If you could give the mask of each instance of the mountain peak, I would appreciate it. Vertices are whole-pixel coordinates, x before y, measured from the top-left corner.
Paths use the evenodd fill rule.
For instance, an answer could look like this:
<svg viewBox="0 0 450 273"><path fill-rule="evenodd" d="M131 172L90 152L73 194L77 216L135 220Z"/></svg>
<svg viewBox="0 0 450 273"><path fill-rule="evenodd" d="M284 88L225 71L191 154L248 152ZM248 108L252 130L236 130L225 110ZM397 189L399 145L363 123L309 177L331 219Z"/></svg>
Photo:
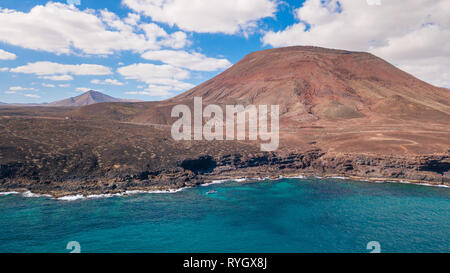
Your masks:
<svg viewBox="0 0 450 273"><path fill-rule="evenodd" d="M71 107L82 106L100 103L111 102L126 102L130 100L128 100L120 99L112 97L101 92L93 90L90 90L78 96L63 100L54 102L49 104L49 106L64 106Z"/></svg>
<svg viewBox="0 0 450 273"><path fill-rule="evenodd" d="M81 95L105 95L105 94L99 91L94 90L90 90L86 92Z"/></svg>

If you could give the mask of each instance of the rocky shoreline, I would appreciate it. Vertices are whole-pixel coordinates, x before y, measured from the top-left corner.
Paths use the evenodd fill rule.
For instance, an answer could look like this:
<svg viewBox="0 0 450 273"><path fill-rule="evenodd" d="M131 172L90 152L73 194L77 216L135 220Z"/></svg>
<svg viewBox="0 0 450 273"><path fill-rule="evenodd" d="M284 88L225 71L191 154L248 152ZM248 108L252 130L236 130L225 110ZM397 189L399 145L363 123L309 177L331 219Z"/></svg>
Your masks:
<svg viewBox="0 0 450 273"><path fill-rule="evenodd" d="M323 178L338 177L373 182L403 182L441 186L450 186L450 158L449 154L421 156L383 156L368 154L325 153L318 149L299 153L274 153L236 154L217 157L206 155L191 159L186 159L180 162L177 167L157 170L151 170L133 174L127 173L98 177L71 179L62 179L56 176L54 180L50 179L33 179L17 176L6 176L12 173L5 165L0 166L0 192L28 192L49 195L55 198L77 195L83 196L109 194L121 194L127 192L169 191L197 186L221 180L234 180L238 178L247 178L253 181L267 178L274 180L284 177L319 177Z"/></svg>

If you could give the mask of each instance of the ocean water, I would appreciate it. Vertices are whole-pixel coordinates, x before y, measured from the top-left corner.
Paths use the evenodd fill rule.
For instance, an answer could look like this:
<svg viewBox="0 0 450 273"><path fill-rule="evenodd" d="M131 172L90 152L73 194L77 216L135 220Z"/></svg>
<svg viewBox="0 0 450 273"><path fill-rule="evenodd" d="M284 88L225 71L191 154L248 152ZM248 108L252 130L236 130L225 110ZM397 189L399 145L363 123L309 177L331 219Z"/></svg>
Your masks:
<svg viewBox="0 0 450 273"><path fill-rule="evenodd" d="M277 181L267 181L251 183L229 182L164 194L142 194L85 200L65 201L55 200L47 197L27 198L20 195L0 195L0 252L71 252L65 248L70 241L79 242L82 252L287 252L369 252L366 245L372 241L379 242L382 252L450 252L450 189L403 184L380 184L330 179L284 179ZM207 194L213 188L217 193Z"/></svg>

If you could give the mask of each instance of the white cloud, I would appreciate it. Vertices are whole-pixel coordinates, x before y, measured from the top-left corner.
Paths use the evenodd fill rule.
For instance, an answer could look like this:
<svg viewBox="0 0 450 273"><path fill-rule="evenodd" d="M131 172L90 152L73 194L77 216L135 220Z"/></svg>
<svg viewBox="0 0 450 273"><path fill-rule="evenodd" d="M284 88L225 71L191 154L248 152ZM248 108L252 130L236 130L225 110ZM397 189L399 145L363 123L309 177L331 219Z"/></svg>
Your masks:
<svg viewBox="0 0 450 273"><path fill-rule="evenodd" d="M0 49L0 60L13 60L17 58L17 56L13 53L8 52L4 50Z"/></svg>
<svg viewBox="0 0 450 273"><path fill-rule="evenodd" d="M67 74L80 75L107 75L112 74L111 69L105 66L93 64L82 64L74 65L62 64L51 62L44 61L46 62L41 62L29 63L26 65L11 69L9 70L12 72L29 74L44 75L54 75L60 77L59 79L63 78L68 79ZM47 78L50 79L50 77Z"/></svg>
<svg viewBox="0 0 450 273"><path fill-rule="evenodd" d="M57 87L53 84L42 83L43 88L44 87L50 88L54 88Z"/></svg>
<svg viewBox="0 0 450 273"><path fill-rule="evenodd" d="M35 94L25 94L24 96L31 98L36 98L36 99L40 98L40 96Z"/></svg>
<svg viewBox="0 0 450 273"><path fill-rule="evenodd" d="M170 91L162 89L153 89L155 90L139 91L125 92L126 94L131 95L141 95L153 97L168 98L173 96L174 94L173 95Z"/></svg>
<svg viewBox="0 0 450 273"><path fill-rule="evenodd" d="M79 87L75 89L77 90L76 91L84 93L85 92L89 92L87 91L93 90L91 88Z"/></svg>
<svg viewBox="0 0 450 273"><path fill-rule="evenodd" d="M143 54L142 58L149 60L161 61L161 62L177 67L185 68L190 70L201 71L216 71L216 70L228 68L231 64L227 59L223 59L209 58L202 54L194 52L195 53L190 53L183 51L163 50L158 51L149 51Z"/></svg>
<svg viewBox="0 0 450 273"><path fill-rule="evenodd" d="M138 14L133 13L129 13L127 18L124 19L124 21L126 24L134 26L137 25L140 20L140 15Z"/></svg>
<svg viewBox="0 0 450 273"><path fill-rule="evenodd" d="M255 27L258 21L263 18L273 16L277 9L278 1L272 0L206 0L125 0L121 1L130 8L135 11L150 17L155 21L169 24L171 26L176 25L181 29L188 31L233 34L242 31L246 31L250 28Z"/></svg>
<svg viewBox="0 0 450 273"><path fill-rule="evenodd" d="M69 81L73 80L73 77L69 75L58 75L54 76L42 76L38 78L44 79L56 81Z"/></svg>
<svg viewBox="0 0 450 273"><path fill-rule="evenodd" d="M450 7L450 1L442 0L381 1L381 5L369 5L367 1L337 0L324 1L316 0L307 0L303 5L295 11L298 22L281 31L276 32L270 31L266 33L262 39L263 43L277 47L295 45L311 45L351 50L368 51L389 61L421 79L438 85L450 87L450 78L447 73L450 69L450 20L448 14Z"/></svg>
<svg viewBox="0 0 450 273"><path fill-rule="evenodd" d="M19 86L12 86L14 87L10 87L9 90L14 91L36 91L36 89L34 88L27 88Z"/></svg>
<svg viewBox="0 0 450 273"><path fill-rule="evenodd" d="M139 64L128 65L130 66L121 67L116 71L123 76L128 79L132 79L147 83L148 84L166 88L166 90L181 91L189 89L195 86L194 85L181 81L190 77L190 73L186 70L169 65L156 65L152 64L138 63Z"/></svg>
<svg viewBox="0 0 450 273"><path fill-rule="evenodd" d="M94 84L107 85L112 85L121 86L125 84L115 79L106 79L104 80L94 79L90 82Z"/></svg>
<svg viewBox="0 0 450 273"><path fill-rule="evenodd" d="M158 50L162 45L167 46L173 43L171 35L162 36L158 39L153 40L138 31L135 25L139 19L134 14L123 20L113 13L105 10L99 12L89 9L82 11L72 5L68 5L61 3L49 2L45 5L38 5L32 8L28 13L9 9L0 9L0 41L28 49L39 50L61 54L69 54L79 52L87 54L111 54L116 51L127 50L142 52L146 50Z"/></svg>
<svg viewBox="0 0 450 273"><path fill-rule="evenodd" d="M152 23L144 24L139 25L139 29L143 30L148 40L157 43L161 46L169 47L177 49L182 48L188 44L187 36L185 32L179 31L169 34L162 28L156 24Z"/></svg>
<svg viewBox="0 0 450 273"><path fill-rule="evenodd" d="M163 79L173 79L180 80L188 78L190 74L188 71L168 65L158 65L143 63L138 63L118 68L118 72L122 75L128 79L134 79L139 80L143 82L150 83L154 83L155 79L157 81Z"/></svg>
<svg viewBox="0 0 450 273"><path fill-rule="evenodd" d="M8 90L3 93L8 94L16 94L20 91L38 91L37 89L33 88L18 86L13 86L8 89Z"/></svg>
<svg viewBox="0 0 450 273"><path fill-rule="evenodd" d="M4 72L9 71L9 68L5 67L1 67L3 68L0 68L0 72Z"/></svg>
<svg viewBox="0 0 450 273"><path fill-rule="evenodd" d="M58 86L62 88L65 88L70 87L70 84L59 84Z"/></svg>
<svg viewBox="0 0 450 273"><path fill-rule="evenodd" d="M172 65L159 65L139 63L121 67L116 71L123 76L128 79L132 79L141 81L150 84L170 84L182 80L189 78L189 72L183 69L171 66Z"/></svg>

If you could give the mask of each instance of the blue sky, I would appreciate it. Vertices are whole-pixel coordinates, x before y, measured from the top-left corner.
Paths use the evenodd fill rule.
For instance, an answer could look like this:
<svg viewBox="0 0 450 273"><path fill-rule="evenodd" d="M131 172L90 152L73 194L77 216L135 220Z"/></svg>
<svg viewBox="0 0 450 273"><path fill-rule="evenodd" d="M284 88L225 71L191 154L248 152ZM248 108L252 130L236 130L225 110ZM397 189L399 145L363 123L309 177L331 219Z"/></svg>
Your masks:
<svg viewBox="0 0 450 273"><path fill-rule="evenodd" d="M215 76L252 51L291 45L310 45L372 52L414 75L433 84L446 87L450 87L450 27L445 10L449 10L448 1L415 0L412 7L407 8L399 1L377 0L316 0L296 1L260 0L81 0L79 5L69 5L70 1L16 0L1 0L0 5L0 102L12 103L17 102L29 103L48 102L78 95L89 89L98 90L115 97L145 100L160 100L180 93Z"/></svg>

